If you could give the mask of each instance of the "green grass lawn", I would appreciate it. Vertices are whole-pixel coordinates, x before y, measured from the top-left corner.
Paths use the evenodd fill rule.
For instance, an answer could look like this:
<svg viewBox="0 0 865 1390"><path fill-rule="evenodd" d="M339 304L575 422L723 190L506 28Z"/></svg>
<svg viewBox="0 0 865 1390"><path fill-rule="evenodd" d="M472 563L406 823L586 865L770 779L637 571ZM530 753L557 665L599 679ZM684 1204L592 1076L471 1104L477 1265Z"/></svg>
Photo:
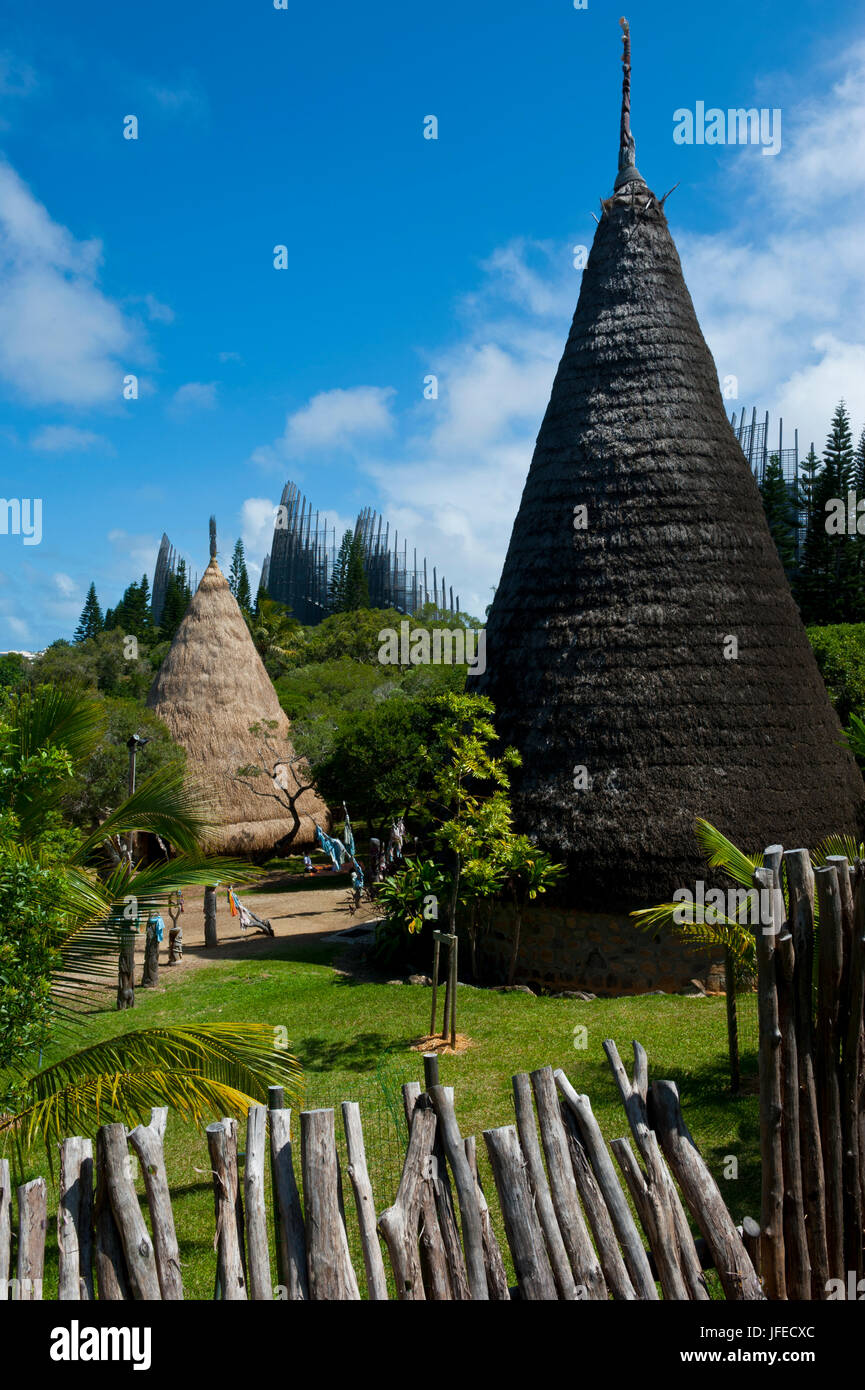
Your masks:
<svg viewBox="0 0 865 1390"><path fill-rule="evenodd" d="M440 1059L441 1081L454 1086L457 1116L464 1135L513 1121L511 1075L548 1064L564 1069L578 1090L588 1094L607 1140L629 1132L602 1049L603 1038L612 1037L629 1067L631 1038L640 1040L648 1052L651 1079L672 1078L679 1086L686 1121L703 1152L736 1219L759 1212L759 1133L756 1095L729 1097L724 999L647 996L587 1002L459 988L458 1027L474 1044L462 1055ZM306 1106L337 1105L342 1100L360 1101L377 1209L381 1211L393 1199L405 1140L399 1086L408 1079L423 1079L422 1059L409 1045L429 1028L430 989L421 987L352 982L329 967L333 947L303 946L285 939L272 957L228 960L177 975L163 968L158 991L138 991L134 1014L106 1010L89 1014L75 1045L110 1037L131 1027L210 1021L256 1021L287 1029L291 1048L304 1068ZM213 1204L206 1141L192 1126L170 1115L165 1148L187 1297L212 1298L215 1265ZM56 1244L53 1231L56 1191L49 1193L49 1243L44 1296L56 1297ZM483 1143L479 1141L482 1180L498 1215ZM28 1176L49 1171L41 1156L34 1154ZM587 1028L587 1048L575 1050L575 1027ZM737 1159L738 1177L724 1178L726 1156ZM345 1196L350 1225L354 1226L353 1197L346 1177ZM299 1122L291 1128L299 1140Z"/></svg>

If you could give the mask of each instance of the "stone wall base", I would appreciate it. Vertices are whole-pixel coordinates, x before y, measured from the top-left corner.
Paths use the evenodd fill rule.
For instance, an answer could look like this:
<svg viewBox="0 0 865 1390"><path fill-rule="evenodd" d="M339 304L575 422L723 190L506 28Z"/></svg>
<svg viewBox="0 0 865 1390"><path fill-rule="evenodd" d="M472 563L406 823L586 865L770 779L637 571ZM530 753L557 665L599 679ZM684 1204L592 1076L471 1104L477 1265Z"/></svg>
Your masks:
<svg viewBox="0 0 865 1390"><path fill-rule="evenodd" d="M674 994L689 988L694 978L710 989L723 989L723 962L721 953L692 947L668 931L651 932L640 929L627 914L611 915L529 904L522 918L521 942L514 982L547 992L582 990L601 996L647 993L656 990ZM478 963L481 982L489 985L506 983L513 937L513 912L500 907L493 912L489 930L482 933L478 942Z"/></svg>

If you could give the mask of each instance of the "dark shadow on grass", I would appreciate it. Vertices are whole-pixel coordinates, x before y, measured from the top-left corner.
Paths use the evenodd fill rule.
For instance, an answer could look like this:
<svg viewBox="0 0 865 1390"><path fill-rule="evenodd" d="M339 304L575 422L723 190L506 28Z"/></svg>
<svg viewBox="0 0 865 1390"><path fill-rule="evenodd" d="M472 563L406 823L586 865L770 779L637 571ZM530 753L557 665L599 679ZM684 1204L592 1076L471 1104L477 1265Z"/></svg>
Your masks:
<svg viewBox="0 0 865 1390"><path fill-rule="evenodd" d="M308 1036L294 1040L294 1052L306 1073L316 1073L338 1070L365 1072L373 1070L384 1052L410 1047L415 1035L411 1035L399 1040L377 1032L369 1032L356 1035L350 1039L336 1041L318 1036Z"/></svg>

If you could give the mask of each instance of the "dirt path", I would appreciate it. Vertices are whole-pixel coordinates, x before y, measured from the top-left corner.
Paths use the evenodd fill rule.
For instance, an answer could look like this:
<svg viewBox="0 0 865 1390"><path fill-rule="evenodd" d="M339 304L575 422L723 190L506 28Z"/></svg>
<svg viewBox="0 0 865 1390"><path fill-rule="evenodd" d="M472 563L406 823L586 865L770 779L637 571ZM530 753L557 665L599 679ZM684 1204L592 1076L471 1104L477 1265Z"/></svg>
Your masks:
<svg viewBox="0 0 865 1390"><path fill-rule="evenodd" d="M238 892L238 896L258 916L270 921L275 934L273 938L252 930L242 932L238 917L231 917L225 889L217 889L217 926L219 946L209 949L204 946L203 888L191 889L184 893L184 911L180 920L183 931L183 959L169 969L172 977L184 971L225 959L266 956L278 953L286 937L296 938L299 944L312 944L323 936L346 929L379 915L371 904L364 902L353 915L349 913L346 881L341 879L335 886L288 892L269 891L266 881L256 893ZM167 966L170 919L164 911L165 932L159 955L160 969ZM136 939L136 983L139 979L144 953L144 930Z"/></svg>

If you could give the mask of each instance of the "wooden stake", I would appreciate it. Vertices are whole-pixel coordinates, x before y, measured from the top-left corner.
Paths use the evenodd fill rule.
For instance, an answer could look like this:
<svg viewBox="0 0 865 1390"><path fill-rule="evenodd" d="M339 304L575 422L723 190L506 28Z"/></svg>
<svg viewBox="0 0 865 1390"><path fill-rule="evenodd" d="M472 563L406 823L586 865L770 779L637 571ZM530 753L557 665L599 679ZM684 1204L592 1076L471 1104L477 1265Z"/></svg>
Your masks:
<svg viewBox="0 0 865 1390"><path fill-rule="evenodd" d="M17 1188L18 1211L17 1301L42 1301L42 1288L47 1220L47 1190L44 1178L39 1177Z"/></svg>
<svg viewBox="0 0 865 1390"><path fill-rule="evenodd" d="M827 1247L830 1278L845 1278L843 1224L843 1147L839 1077L839 994L842 974L843 942L842 909L837 871L835 866L815 869L819 909L818 992L817 1002L816 1067L825 1186Z"/></svg>
<svg viewBox="0 0 865 1390"><path fill-rule="evenodd" d="M786 1299L783 1211L784 1172L783 1167L782 1114L781 1034L779 1024L775 961L775 934L781 927L774 898L775 871L771 866L755 870L754 882L762 903L767 892L772 904L771 921L767 924L761 920L756 936L758 972L759 1058L761 1163L761 1249L764 1285L769 1299Z"/></svg>
<svg viewBox="0 0 865 1390"><path fill-rule="evenodd" d="M60 1182L57 1216L58 1269L58 1301L93 1300L92 1245L93 1202L93 1161L91 1140L72 1136L62 1142L60 1148Z"/></svg>
<svg viewBox="0 0 865 1390"><path fill-rule="evenodd" d="M368 1295L369 1301L384 1301L388 1299L387 1282L377 1233L375 1208L372 1188L367 1166L359 1104L352 1102L343 1102L341 1107L348 1154L348 1172L354 1194L362 1245Z"/></svg>
<svg viewBox="0 0 865 1390"><path fill-rule="evenodd" d="M497 1129L485 1131L483 1135L490 1160L509 1246L513 1260L521 1299L527 1301L556 1299L556 1287L531 1193L523 1156L515 1126L506 1126Z"/></svg>
<svg viewBox="0 0 865 1390"><path fill-rule="evenodd" d="M303 1216L293 1163L290 1133L291 1110L281 1105L269 1111L269 1118L274 1201L274 1213L278 1234L280 1281L285 1287L290 1301L308 1300L310 1296L308 1280L306 1242Z"/></svg>
<svg viewBox="0 0 865 1390"><path fill-rule="evenodd" d="M313 1300L326 1301L358 1300L360 1295L349 1252L347 1237L340 1208L333 1109L319 1109L301 1112L301 1149L307 1255L310 1295Z"/></svg>
<svg viewBox="0 0 865 1390"><path fill-rule="evenodd" d="M248 1109L245 1161L244 1166L244 1191L249 1272L249 1297L255 1301L273 1301L273 1292L267 1231L268 1227L264 1185L267 1109L262 1105L254 1105Z"/></svg>

